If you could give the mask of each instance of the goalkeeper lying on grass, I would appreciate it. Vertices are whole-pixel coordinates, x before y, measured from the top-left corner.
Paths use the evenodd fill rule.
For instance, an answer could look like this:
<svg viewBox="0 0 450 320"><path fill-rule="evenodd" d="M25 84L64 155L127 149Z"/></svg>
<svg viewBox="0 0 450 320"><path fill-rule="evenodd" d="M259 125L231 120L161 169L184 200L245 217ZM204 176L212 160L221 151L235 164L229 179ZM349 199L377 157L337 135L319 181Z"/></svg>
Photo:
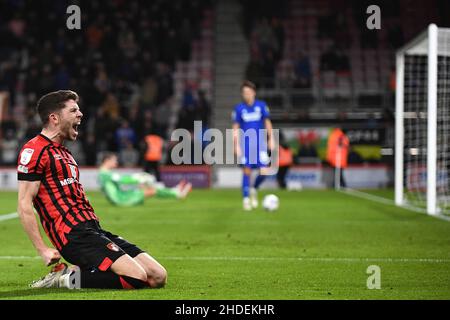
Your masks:
<svg viewBox="0 0 450 320"><path fill-rule="evenodd" d="M143 172L132 174L120 174L113 171L118 165L118 159L116 154L108 152L104 156L100 165L99 180L101 189L111 203L118 206L134 206L143 203L145 198L152 197L174 199L184 199L192 189L191 183L187 183L183 180L179 184L172 188L167 188L161 183L157 182L153 175Z"/></svg>

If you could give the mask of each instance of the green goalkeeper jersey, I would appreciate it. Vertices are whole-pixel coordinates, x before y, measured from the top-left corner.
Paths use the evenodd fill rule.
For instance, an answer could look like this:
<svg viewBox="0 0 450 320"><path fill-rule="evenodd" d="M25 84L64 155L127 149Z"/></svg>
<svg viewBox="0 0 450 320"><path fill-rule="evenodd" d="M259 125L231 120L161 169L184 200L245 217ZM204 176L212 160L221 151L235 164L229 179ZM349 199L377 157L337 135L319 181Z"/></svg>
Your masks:
<svg viewBox="0 0 450 320"><path fill-rule="evenodd" d="M114 204L120 206L132 206L144 203L144 194L143 190L139 187L140 182L137 178L132 175L122 174L116 173L105 169L101 169L99 173L99 181L101 189L108 199L110 201Z"/></svg>

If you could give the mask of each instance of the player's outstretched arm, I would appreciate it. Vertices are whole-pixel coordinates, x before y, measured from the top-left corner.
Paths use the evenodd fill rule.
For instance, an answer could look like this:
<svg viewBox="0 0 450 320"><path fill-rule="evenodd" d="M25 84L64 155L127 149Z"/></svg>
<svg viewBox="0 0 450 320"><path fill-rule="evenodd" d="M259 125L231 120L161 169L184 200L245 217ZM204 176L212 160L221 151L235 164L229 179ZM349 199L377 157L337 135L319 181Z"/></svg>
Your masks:
<svg viewBox="0 0 450 320"><path fill-rule="evenodd" d="M24 229L36 249L46 265L48 266L59 261L61 257L59 252L56 249L50 248L45 244L40 233L38 224L33 209L32 201L39 189L40 181L18 181L18 214Z"/></svg>

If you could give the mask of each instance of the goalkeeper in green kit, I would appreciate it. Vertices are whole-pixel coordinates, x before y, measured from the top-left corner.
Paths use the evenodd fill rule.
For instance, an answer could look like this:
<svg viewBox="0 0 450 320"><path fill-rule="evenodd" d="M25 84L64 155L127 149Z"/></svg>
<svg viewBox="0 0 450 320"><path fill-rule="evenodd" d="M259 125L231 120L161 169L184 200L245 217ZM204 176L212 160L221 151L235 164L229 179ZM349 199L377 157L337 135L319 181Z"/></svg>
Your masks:
<svg viewBox="0 0 450 320"><path fill-rule="evenodd" d="M108 152L103 157L99 170L99 181L101 189L109 201L118 206L135 206L143 203L145 198L153 197L157 198L180 199L186 198L188 194L192 189L192 184L183 180L173 188L167 188L156 180L152 175L144 172L132 174L121 174L113 171L118 165L118 159L116 154Z"/></svg>

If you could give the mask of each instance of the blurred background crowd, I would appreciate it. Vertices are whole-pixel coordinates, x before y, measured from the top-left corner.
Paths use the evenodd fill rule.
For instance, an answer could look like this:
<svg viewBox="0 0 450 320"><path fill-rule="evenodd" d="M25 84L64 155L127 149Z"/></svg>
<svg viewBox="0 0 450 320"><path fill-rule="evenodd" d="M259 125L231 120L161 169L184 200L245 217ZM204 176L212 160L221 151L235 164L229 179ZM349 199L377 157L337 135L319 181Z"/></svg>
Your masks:
<svg viewBox="0 0 450 320"><path fill-rule="evenodd" d="M258 85L259 98L268 101L276 127L299 125L317 126L339 124L345 126L387 130L379 144L392 147L393 97L395 90L394 54L396 49L426 27L431 17L442 26L450 26L449 1L437 0L415 2L408 0L377 1L309 0L244 0L222 1L215 0L129 1L122 0L52 1L0 0L0 115L0 165L14 165L21 144L38 133L40 126L34 110L38 98L47 92L60 89L72 89L81 96L80 105L84 114L79 140L70 147L81 165L97 165L100 152L108 150L117 151L124 166L142 165L146 148L145 137L150 134L158 135L167 143L171 129L182 128L193 131L193 121L202 120L204 128L231 125L229 115L239 93L236 89L245 77ZM221 45L230 50L240 49L217 30L223 24L230 32L231 41L244 41L244 59L231 55L229 62L220 60ZM366 27L366 7L377 3L382 9L382 30L374 31ZM81 30L66 29L67 8L72 3L81 7ZM299 139L298 154L317 155L318 139ZM234 32L236 24L242 34L242 40ZM235 84L227 87L219 84L219 80ZM238 73L232 74L232 65L237 66ZM233 16L227 26L226 16Z"/></svg>

